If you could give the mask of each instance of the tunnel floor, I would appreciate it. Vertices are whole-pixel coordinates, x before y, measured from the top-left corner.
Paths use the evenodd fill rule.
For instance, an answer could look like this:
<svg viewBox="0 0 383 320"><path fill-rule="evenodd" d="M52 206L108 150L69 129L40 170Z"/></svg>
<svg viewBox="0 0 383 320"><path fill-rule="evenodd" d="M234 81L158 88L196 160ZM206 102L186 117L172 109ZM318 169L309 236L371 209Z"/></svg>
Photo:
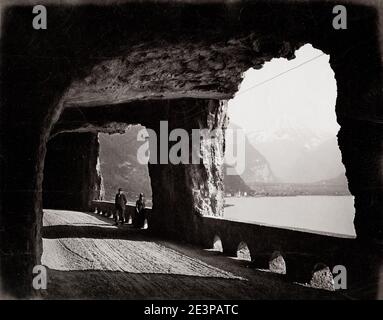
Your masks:
<svg viewBox="0 0 383 320"><path fill-rule="evenodd" d="M223 255L219 252L152 237L147 230L137 230L129 226L114 226L112 220L96 214L72 211L44 210L43 249L42 263L48 267L48 285L42 296L49 299L221 299L344 299L341 294L308 288L298 284L289 283L280 275L260 271L248 267L248 262Z"/></svg>

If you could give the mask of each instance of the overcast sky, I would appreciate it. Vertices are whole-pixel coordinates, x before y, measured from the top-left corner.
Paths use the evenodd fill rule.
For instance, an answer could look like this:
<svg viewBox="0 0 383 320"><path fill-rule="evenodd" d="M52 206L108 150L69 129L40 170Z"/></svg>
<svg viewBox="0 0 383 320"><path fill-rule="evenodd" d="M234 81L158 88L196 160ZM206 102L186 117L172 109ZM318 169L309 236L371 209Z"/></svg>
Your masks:
<svg viewBox="0 0 383 320"><path fill-rule="evenodd" d="M251 69L246 72L239 91L233 99L229 101L229 113L231 121L248 131L254 131L264 130L283 119L311 128L317 132L337 133L339 129L335 116L336 84L334 73L329 64L329 56L324 54L318 58L323 52L314 48L310 45L305 45L296 51L296 58L290 61L286 59L274 59L264 65L262 69L258 70ZM285 73L274 79L267 81L281 73ZM254 89L248 89L256 85ZM259 85L264 81L268 82ZM314 58L314 60L306 62Z"/></svg>

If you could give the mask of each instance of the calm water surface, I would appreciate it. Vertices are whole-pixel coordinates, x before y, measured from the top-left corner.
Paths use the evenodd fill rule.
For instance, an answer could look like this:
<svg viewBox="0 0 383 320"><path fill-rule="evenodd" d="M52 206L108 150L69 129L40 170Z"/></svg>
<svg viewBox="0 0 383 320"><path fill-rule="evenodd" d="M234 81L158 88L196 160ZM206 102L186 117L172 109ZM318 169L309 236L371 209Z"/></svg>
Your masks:
<svg viewBox="0 0 383 320"><path fill-rule="evenodd" d="M246 197L241 198L231 197L225 199L226 206L224 213L224 218L266 224L275 226L301 228L310 230L334 233L355 236L355 232L353 224L354 214L354 196L297 196L295 197Z"/></svg>

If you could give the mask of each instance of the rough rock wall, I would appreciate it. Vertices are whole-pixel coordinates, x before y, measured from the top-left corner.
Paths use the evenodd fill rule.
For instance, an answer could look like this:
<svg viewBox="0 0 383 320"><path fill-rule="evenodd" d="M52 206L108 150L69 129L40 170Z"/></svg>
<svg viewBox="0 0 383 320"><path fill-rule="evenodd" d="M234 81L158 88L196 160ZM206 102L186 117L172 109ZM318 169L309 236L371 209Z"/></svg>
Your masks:
<svg viewBox="0 0 383 320"><path fill-rule="evenodd" d="M224 184L223 186L224 134L227 124L227 104L215 100L189 100L172 103L177 105L176 109L169 107L162 115L162 119L169 119L169 132L174 128L184 128L192 139L192 129L207 129L209 133L217 129L217 133L212 140L207 136L200 141L200 164L149 164L149 172L152 184L153 198L153 211L151 219L151 224L155 231L163 235L176 237L185 240L192 239L196 230L195 220L202 216L223 216ZM148 123L147 127L158 133L160 129L158 123ZM193 153L191 140L189 144L190 155ZM160 136L156 134L159 142ZM170 149L173 144L168 144Z"/></svg>
<svg viewBox="0 0 383 320"><path fill-rule="evenodd" d="M378 41L374 41L378 36L378 32L371 22L376 13L372 10L367 10L365 16L366 23L358 24L358 31L366 35L356 40L353 34L356 30L355 26L337 35L338 41L334 41L331 46L323 41L320 46L330 54L330 64L334 71L337 84L337 93L336 108L337 120L340 125L340 130L338 134L338 142L342 155L342 161L345 166L350 191L355 198L355 214L354 223L357 235L359 240L367 240L371 242L381 242L383 238L383 161L383 125L381 55ZM345 47L340 41L347 41L354 44Z"/></svg>
<svg viewBox="0 0 383 320"><path fill-rule="evenodd" d="M383 165L382 161L383 157L383 126L379 124L375 124L364 121L352 121L350 120L343 123L338 136L339 142L343 155L343 161L346 167L350 191L355 196L355 206L356 214L354 220L355 229L359 240L375 241L381 243L383 236Z"/></svg>
<svg viewBox="0 0 383 320"><path fill-rule="evenodd" d="M177 45L167 40L159 42L154 41L142 43L136 47L132 47L121 57L104 61L96 65L85 79L73 83L64 99L67 107L104 105L112 101L119 103L142 99L170 99L187 97L200 98L231 98L236 91L241 80L242 72L251 67L258 69L262 67L263 63L277 57L293 58L295 50L303 43L286 42L280 39L274 39L259 37L254 33L246 36L219 41L215 40L211 43L204 41L191 42L190 39L182 39Z"/></svg>
<svg viewBox="0 0 383 320"><path fill-rule="evenodd" d="M102 187L101 182L101 177L97 169L99 146L97 134L91 133L63 133L50 140L47 146L47 152L44 170L43 193L43 202L44 208L79 210L87 210L90 206L91 201L95 199L99 199Z"/></svg>

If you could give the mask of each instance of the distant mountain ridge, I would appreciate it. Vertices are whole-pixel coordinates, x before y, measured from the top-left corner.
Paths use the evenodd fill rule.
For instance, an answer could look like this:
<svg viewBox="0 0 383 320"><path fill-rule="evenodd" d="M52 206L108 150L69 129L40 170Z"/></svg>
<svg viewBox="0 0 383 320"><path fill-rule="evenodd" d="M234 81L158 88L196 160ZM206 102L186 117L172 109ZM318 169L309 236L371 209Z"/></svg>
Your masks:
<svg viewBox="0 0 383 320"><path fill-rule="evenodd" d="M250 142L247 136L245 136L245 151L244 158L239 158L239 161L243 161L245 165L244 172L240 174L240 177L243 181L247 185L259 182L260 183L265 183L276 182L277 180L272 170L268 161ZM230 123L228 129L236 130L241 130L241 127L233 123ZM232 144L237 142L232 140L226 139L227 148L233 148ZM234 151L236 147L234 144Z"/></svg>
<svg viewBox="0 0 383 320"><path fill-rule="evenodd" d="M337 138L328 133L315 131L302 125L283 118L269 128L261 132L250 132L249 139L252 145L263 154L270 164L271 169L280 182L289 183L310 183L318 181L332 179L342 174L345 170L341 160L341 154L337 142Z"/></svg>
<svg viewBox="0 0 383 320"><path fill-rule="evenodd" d="M341 186L348 187L348 181L346 175L343 173L338 176L334 178L331 179L318 181L313 183L313 184L317 184L333 186Z"/></svg>

